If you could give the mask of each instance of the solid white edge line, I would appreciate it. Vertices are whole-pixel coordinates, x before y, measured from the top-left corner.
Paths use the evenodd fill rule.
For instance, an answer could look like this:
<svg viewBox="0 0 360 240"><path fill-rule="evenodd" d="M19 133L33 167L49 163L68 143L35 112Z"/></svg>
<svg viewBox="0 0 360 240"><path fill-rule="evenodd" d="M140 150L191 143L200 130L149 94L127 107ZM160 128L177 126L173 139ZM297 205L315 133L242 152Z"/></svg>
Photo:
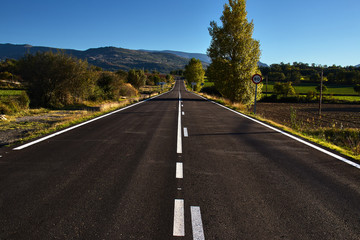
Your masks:
<svg viewBox="0 0 360 240"><path fill-rule="evenodd" d="M184 127L184 137L188 137L188 131L186 127Z"/></svg>
<svg viewBox="0 0 360 240"><path fill-rule="evenodd" d="M173 236L185 236L184 214L184 200L182 199L175 199L174 208L174 215Z"/></svg>
<svg viewBox="0 0 360 240"><path fill-rule="evenodd" d="M201 216L200 207L198 206L191 206L191 219L192 225L193 239L196 240L205 240L204 234L202 221Z"/></svg>
<svg viewBox="0 0 360 240"><path fill-rule="evenodd" d="M298 137L292 135L281 130L271 126L253 118L222 105L218 103L208 99L195 93L194 94L221 107L233 112L241 116L257 123L275 131L295 140L308 146L321 152L337 159L341 161L359 169L360 169L360 164L358 164L343 157L333 153L327 150L317 146L313 144L303 140Z"/></svg>
<svg viewBox="0 0 360 240"><path fill-rule="evenodd" d="M172 88L170 91L166 92L148 99L138 102L128 106L114 111L87 121L73 126L54 133L44 137L28 143L15 148L12 150L21 150L28 147L33 145L51 138L69 131L87 124L93 122L111 115L127 109L135 106L139 104L144 103L152 99L159 97L164 94L169 92L173 90Z"/></svg>
<svg viewBox="0 0 360 240"><path fill-rule="evenodd" d="M183 177L183 163L181 162L176 162L176 178L178 179L182 179Z"/></svg>

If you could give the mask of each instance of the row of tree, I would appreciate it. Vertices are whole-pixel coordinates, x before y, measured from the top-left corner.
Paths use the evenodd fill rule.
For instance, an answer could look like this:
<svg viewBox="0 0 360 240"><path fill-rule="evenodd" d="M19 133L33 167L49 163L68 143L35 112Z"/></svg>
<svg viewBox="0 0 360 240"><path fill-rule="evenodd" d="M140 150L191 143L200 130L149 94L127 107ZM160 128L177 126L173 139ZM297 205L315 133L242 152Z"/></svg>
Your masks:
<svg viewBox="0 0 360 240"><path fill-rule="evenodd" d="M131 70L127 72L120 70L116 72L103 71L101 68L92 66L85 61L74 58L61 52L56 53L50 52L46 52L33 55L27 55L19 60L7 60L0 63L0 76L7 77L5 79L22 81L30 98L32 106L57 108L65 106L83 103L85 101L94 101L117 100L123 96L130 96L138 94L138 89L146 84L153 85L163 82L170 82L174 79L170 75L166 76L161 75L157 72L149 73L142 70Z"/></svg>
<svg viewBox="0 0 360 240"><path fill-rule="evenodd" d="M331 84L342 84L347 85L360 84L360 67L353 67L329 66L323 66L312 64L300 63L294 62L293 64L287 63L273 64L268 67L260 67L261 73L265 76L267 76L269 81L290 81L294 83L299 83L302 81L312 82L315 83L321 81L321 72L323 72L324 80Z"/></svg>

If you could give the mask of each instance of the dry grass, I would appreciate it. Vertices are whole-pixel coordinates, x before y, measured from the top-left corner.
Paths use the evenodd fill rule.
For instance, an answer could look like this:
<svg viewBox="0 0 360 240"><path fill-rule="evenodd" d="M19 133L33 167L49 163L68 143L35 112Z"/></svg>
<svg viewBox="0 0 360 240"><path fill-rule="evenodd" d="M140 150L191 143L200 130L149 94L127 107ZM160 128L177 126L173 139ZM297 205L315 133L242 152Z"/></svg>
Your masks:
<svg viewBox="0 0 360 240"><path fill-rule="evenodd" d="M78 107L84 109L80 110L78 109L72 110L51 110L42 108L40 109L31 109L22 111L10 116L6 116L7 120L0 121L0 146L12 144L25 141L51 133L65 128L88 120L107 113L124 107L144 99L138 96L115 102L107 102L97 105L84 103L89 107Z"/></svg>

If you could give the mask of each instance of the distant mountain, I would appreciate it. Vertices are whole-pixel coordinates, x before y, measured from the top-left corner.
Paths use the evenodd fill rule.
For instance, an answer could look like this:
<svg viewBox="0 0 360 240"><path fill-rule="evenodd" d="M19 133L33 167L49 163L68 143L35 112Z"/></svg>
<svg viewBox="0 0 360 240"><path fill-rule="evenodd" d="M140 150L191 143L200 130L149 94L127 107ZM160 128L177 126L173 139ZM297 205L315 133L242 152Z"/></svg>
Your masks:
<svg viewBox="0 0 360 240"><path fill-rule="evenodd" d="M190 53L178 51L165 50L161 51L149 50L141 50L139 51L154 52L158 52L171 53L181 57L189 59L194 58L198 59L204 63L208 63L209 64L211 63L211 59L206 54L198 53ZM268 65L259 61L258 64L258 66L263 67L269 67Z"/></svg>
<svg viewBox="0 0 360 240"><path fill-rule="evenodd" d="M360 64L359 64L354 67L360 67Z"/></svg>
<svg viewBox="0 0 360 240"><path fill-rule="evenodd" d="M205 54L197 53L191 53L176 51L165 50L163 51L141 50L131 50L122 48L110 47L93 48L83 51L71 49L59 49L48 47L43 47L27 45L4 44L0 44L0 60L4 60L7 58L18 59L22 57L27 53L32 54L49 51L56 52L60 50L68 54L77 58L87 60L90 64L101 67L103 69L112 71L120 69L127 70L135 68L137 69L156 70L160 72L167 73L172 70L183 69L189 61L189 59L194 58L201 60L204 67L207 67L211 62L210 58ZM268 65L258 62L258 66L266 66Z"/></svg>
<svg viewBox="0 0 360 240"><path fill-rule="evenodd" d="M166 50L161 51L151 50L144 50L142 49L139 51L154 52L170 53L184 58L185 58L189 59L194 58L198 59L203 62L206 63L210 64L211 63L211 59L205 54L197 53L190 53L178 51Z"/></svg>
<svg viewBox="0 0 360 240"><path fill-rule="evenodd" d="M68 49L60 49L61 50L70 55L80 59L86 59L90 64L101 67L106 70L116 70L120 69L127 70L135 68L139 69L156 70L160 72L166 73L172 70L181 69L188 63L188 59L170 53L162 52L149 52L112 47L103 47L99 48L93 48L83 51ZM0 44L0 60L4 60L7 58L19 59L28 53L33 54L39 52L51 51L55 52L59 51L59 49L46 47L39 47L28 45Z"/></svg>

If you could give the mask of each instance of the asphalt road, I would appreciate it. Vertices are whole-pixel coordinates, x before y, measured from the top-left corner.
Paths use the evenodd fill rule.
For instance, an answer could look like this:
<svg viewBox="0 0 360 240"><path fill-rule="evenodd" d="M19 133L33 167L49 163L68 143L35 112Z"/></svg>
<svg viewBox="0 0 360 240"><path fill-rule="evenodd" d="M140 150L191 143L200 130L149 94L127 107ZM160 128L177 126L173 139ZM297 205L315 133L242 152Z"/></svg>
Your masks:
<svg viewBox="0 0 360 240"><path fill-rule="evenodd" d="M178 81L173 90L160 96L55 136L17 150L0 148L0 239L200 239L360 239L360 169L350 165L315 149L186 91L182 82Z"/></svg>

